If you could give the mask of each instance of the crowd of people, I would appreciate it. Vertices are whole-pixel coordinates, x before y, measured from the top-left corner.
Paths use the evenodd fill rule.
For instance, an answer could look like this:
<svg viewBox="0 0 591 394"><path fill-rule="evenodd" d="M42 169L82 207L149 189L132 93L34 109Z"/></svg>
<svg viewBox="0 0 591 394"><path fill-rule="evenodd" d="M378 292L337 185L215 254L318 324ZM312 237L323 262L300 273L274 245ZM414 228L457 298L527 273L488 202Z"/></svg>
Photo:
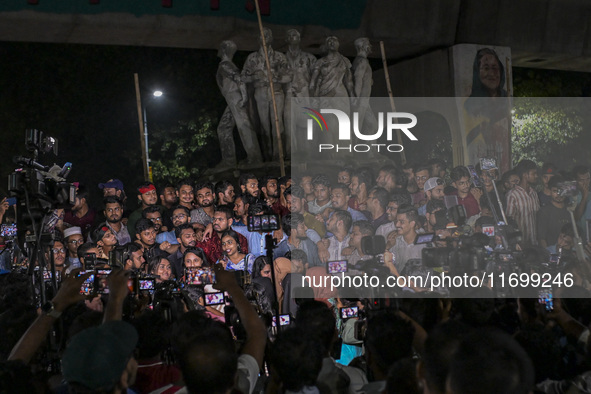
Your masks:
<svg viewBox="0 0 591 394"><path fill-rule="evenodd" d="M228 180L155 185L149 181L127 190L118 178L93 187L76 182L76 202L71 209L58 209L48 215L42 229L51 233L38 258L23 255L15 238L3 237L0 258L0 332L1 340L0 392L145 393L550 393L591 392L589 324L591 319L588 221L591 217L590 169L581 165L566 172L549 163L540 167L526 159L504 174L486 162L448 168L443 160L433 159L416 164L386 164L377 170L369 167L345 167L333 172L312 172L289 176L241 174L236 185ZM508 263L514 269L527 259L529 266L572 274L573 282L539 298L495 298L494 288L483 286L473 290L472 298L450 298L412 284L387 297L349 296L336 289L316 288L305 280L328 275L328 267L343 275L363 275L363 262L372 261L393 278L407 275L422 262L425 250L461 248L468 237L474 235L489 254L500 250L518 257ZM249 218L268 214L277 229L266 231L252 229ZM16 212L5 198L0 205L0 222L12 223ZM101 193L102 208L90 207L91 197ZM429 242L416 242L421 234L434 234ZM383 242L364 242L382 236Z"/></svg>

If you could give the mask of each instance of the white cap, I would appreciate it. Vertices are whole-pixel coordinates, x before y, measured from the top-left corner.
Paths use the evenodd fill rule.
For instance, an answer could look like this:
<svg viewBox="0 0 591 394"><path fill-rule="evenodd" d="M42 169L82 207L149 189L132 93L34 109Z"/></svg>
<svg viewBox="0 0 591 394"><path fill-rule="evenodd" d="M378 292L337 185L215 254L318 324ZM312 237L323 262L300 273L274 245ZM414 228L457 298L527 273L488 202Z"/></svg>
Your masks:
<svg viewBox="0 0 591 394"><path fill-rule="evenodd" d="M78 234L82 235L81 228L76 226L75 227L71 227L64 230L64 237L67 238L72 235Z"/></svg>

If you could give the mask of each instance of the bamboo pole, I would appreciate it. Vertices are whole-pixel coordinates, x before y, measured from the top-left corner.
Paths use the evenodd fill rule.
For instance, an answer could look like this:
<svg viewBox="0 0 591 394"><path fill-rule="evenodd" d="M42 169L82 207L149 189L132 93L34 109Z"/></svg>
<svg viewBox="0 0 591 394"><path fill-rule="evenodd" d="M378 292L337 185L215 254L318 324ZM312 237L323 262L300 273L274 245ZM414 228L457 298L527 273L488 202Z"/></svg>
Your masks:
<svg viewBox="0 0 591 394"><path fill-rule="evenodd" d="M389 75L387 62L386 58L385 49L383 41L380 41L380 47L383 64L386 84L387 89L389 97L392 112L396 112L390 80ZM397 138L398 142L402 147L402 142L401 133L400 129L397 129ZM403 149L401 152L402 157L401 158L401 162L403 165L406 164L406 157Z"/></svg>
<svg viewBox="0 0 591 394"><path fill-rule="evenodd" d="M272 75L270 61L267 48L266 41L263 30L261 15L260 11L259 0L254 0L256 9L259 27L261 37L265 56L267 70L267 74L269 82L269 87L271 92L273 107L274 119L277 138L281 176L285 176L285 167L283 150L282 145L282 139L281 135L276 101L274 89L274 84L272 79Z"/></svg>
<svg viewBox="0 0 591 394"><path fill-rule="evenodd" d="M149 173L146 152L146 148L144 132L144 122L142 108L139 81L138 73L134 73L135 86L137 107L139 123L140 138L142 157L143 166L144 174L144 180L149 182Z"/></svg>

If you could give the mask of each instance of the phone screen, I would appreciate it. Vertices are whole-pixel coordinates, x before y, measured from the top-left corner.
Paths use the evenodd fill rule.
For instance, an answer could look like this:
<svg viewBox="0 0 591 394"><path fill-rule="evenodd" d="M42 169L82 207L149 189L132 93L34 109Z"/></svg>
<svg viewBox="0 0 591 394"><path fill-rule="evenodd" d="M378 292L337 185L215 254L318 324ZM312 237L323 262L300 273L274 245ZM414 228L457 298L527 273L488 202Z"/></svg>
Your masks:
<svg viewBox="0 0 591 394"><path fill-rule="evenodd" d="M220 305L225 303L225 299L224 294L223 292L220 292L216 293L207 293L204 295L205 301L205 305Z"/></svg>
<svg viewBox="0 0 591 394"><path fill-rule="evenodd" d="M191 268L186 267L185 270L185 283L189 285L204 285L211 284L215 283L215 273L211 267Z"/></svg>
<svg viewBox="0 0 591 394"><path fill-rule="evenodd" d="M338 261L331 261L327 262L327 270L328 274L332 274L341 273L347 272L348 268L346 260L342 260Z"/></svg>
<svg viewBox="0 0 591 394"><path fill-rule="evenodd" d="M93 293L94 293L94 287L95 289L94 282L95 278L94 271L80 271L80 275L82 275L88 272L92 272L92 274L85 280L81 286L80 293L84 295L89 295Z"/></svg>
<svg viewBox="0 0 591 394"><path fill-rule="evenodd" d="M291 321L290 320L290 315L288 314L284 314L279 316L280 320L280 326L283 326L290 325ZM276 321L276 316L274 315L272 319L272 326L275 327L277 326Z"/></svg>
<svg viewBox="0 0 591 394"><path fill-rule="evenodd" d="M340 308L341 314L341 318L344 319L354 318L358 317L358 307L348 307L344 308Z"/></svg>

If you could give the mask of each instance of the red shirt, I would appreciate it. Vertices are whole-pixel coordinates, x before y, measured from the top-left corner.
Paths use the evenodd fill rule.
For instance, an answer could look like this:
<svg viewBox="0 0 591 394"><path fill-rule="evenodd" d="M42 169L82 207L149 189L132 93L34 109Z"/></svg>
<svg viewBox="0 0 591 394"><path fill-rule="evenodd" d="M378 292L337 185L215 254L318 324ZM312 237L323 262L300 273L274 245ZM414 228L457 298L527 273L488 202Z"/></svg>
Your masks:
<svg viewBox="0 0 591 394"><path fill-rule="evenodd" d="M457 195L459 205L464 206L466 213L466 219L467 219L474 215L479 214L480 210L478 202L472 193L469 192L465 198L462 198L457 194L457 190L456 190L448 195Z"/></svg>
<svg viewBox="0 0 591 394"><path fill-rule="evenodd" d="M221 240L216 232L214 231L211 237L208 241L204 242L197 241L196 246L203 249L204 252L210 265L214 264L222 257L223 253L221 244ZM238 234L240 242L240 252L246 254L248 253L248 242L246 238L242 235Z"/></svg>

